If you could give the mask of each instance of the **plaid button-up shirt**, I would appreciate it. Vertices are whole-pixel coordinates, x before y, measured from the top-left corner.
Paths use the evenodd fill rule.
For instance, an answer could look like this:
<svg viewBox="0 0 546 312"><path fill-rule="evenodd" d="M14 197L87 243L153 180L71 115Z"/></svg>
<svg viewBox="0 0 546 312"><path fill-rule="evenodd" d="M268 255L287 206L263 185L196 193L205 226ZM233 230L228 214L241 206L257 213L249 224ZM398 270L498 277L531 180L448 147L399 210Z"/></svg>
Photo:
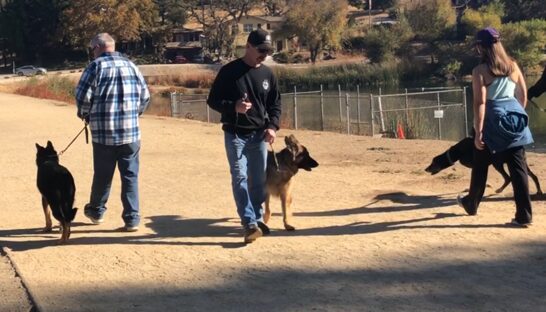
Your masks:
<svg viewBox="0 0 546 312"><path fill-rule="evenodd" d="M92 136L92 141L100 144L113 146L131 143L140 140L139 116L144 112L150 102L150 94L146 83L142 75L134 63L127 59L117 52L104 53L87 66L81 77L76 90L77 113L79 118L88 118Z"/></svg>

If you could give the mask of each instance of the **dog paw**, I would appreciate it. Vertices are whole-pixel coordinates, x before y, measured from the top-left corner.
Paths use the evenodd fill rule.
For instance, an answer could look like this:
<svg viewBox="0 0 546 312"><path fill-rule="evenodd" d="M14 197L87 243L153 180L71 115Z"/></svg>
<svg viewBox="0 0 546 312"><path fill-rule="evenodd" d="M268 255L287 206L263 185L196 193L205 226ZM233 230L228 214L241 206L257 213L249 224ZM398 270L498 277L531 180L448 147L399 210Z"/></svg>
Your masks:
<svg viewBox="0 0 546 312"><path fill-rule="evenodd" d="M284 224L285 229L288 231L294 231L296 228L293 226L289 224Z"/></svg>

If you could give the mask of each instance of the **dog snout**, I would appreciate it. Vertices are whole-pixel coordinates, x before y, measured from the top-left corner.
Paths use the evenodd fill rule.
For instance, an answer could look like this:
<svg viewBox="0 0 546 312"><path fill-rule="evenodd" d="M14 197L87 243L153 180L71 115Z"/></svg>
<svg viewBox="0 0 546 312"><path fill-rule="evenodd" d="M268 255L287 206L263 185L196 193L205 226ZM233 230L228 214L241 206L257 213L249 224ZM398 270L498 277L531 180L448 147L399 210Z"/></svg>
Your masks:
<svg viewBox="0 0 546 312"><path fill-rule="evenodd" d="M440 171L438 167L433 164L429 165L425 170L427 172L431 174L431 175L435 175L436 174Z"/></svg>

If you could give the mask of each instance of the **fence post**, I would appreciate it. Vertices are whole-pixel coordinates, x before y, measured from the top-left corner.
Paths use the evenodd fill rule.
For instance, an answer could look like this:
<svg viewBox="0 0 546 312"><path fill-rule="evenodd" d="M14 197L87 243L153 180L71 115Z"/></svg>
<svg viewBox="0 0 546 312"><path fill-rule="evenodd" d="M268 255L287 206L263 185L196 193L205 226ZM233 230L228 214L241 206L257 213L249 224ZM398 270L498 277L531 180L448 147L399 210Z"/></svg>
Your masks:
<svg viewBox="0 0 546 312"><path fill-rule="evenodd" d="M405 90L405 113L406 123L406 127L409 127L409 109L408 96L408 92L406 87Z"/></svg>
<svg viewBox="0 0 546 312"><path fill-rule="evenodd" d="M298 129L298 125L297 108L297 88L295 84L294 86L294 129L296 130Z"/></svg>
<svg viewBox="0 0 546 312"><path fill-rule="evenodd" d="M321 83L320 88L320 102L321 120L321 131L324 131L324 107L323 90L323 86Z"/></svg>
<svg viewBox="0 0 546 312"><path fill-rule="evenodd" d="M205 103L207 118L207 123L210 123L210 109L207 103L208 101L208 95L205 99Z"/></svg>
<svg viewBox="0 0 546 312"><path fill-rule="evenodd" d="M384 132L386 131L385 127L383 111L382 106L382 101L381 97L382 91L381 93L381 88L379 88L378 102L378 106L380 117L381 127L381 131Z"/></svg>
<svg viewBox="0 0 546 312"><path fill-rule="evenodd" d="M171 107L171 117L174 117L175 108L176 104L176 100L175 95L176 97L176 92L172 92L170 93Z"/></svg>
<svg viewBox="0 0 546 312"><path fill-rule="evenodd" d="M349 135L351 134L350 129L350 113L349 98L349 94L350 93L346 92L346 100L345 98L346 103L346 107L347 129L347 134Z"/></svg>
<svg viewBox="0 0 546 312"><path fill-rule="evenodd" d="M467 108L467 102L466 91L467 87L465 86L462 91L463 98L464 114L465 132L465 137L468 137L469 135L468 123Z"/></svg>
<svg viewBox="0 0 546 312"><path fill-rule="evenodd" d="M342 132L342 102L341 87L339 83L338 86L338 93L339 111L340 128L340 132Z"/></svg>
<svg viewBox="0 0 546 312"><path fill-rule="evenodd" d="M360 103L360 98L359 85L357 85L357 123L358 121L357 126L358 135L360 135L361 131L360 125L361 121Z"/></svg>
<svg viewBox="0 0 546 312"><path fill-rule="evenodd" d="M442 139L441 126L441 119L443 118L438 118L438 136L440 141ZM440 97L440 92L437 92L437 98L438 110L442 109L441 108Z"/></svg>
<svg viewBox="0 0 546 312"><path fill-rule="evenodd" d="M369 96L370 98L370 106L371 120L371 124L372 136L373 138L375 134L374 117L374 110L373 99L373 95L371 92Z"/></svg>

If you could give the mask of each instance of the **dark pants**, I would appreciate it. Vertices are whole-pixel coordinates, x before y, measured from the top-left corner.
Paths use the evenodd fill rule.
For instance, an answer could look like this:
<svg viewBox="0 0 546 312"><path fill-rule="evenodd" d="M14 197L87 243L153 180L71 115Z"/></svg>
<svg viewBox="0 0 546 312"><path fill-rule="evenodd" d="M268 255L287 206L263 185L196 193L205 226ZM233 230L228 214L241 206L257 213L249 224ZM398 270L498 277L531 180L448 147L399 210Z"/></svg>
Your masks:
<svg viewBox="0 0 546 312"><path fill-rule="evenodd" d="M497 163L506 163L508 167L514 194L514 198L516 205L516 213L515 218L518 223L528 223L532 221L532 209L528 186L528 178L527 165L525 157L525 151L523 147L516 147L505 151L494 154L491 154L487 148L483 150L478 150L474 147L474 155L469 194L462 199L462 202L468 212L476 212L482 199L485 190L489 165L494 162Z"/></svg>

